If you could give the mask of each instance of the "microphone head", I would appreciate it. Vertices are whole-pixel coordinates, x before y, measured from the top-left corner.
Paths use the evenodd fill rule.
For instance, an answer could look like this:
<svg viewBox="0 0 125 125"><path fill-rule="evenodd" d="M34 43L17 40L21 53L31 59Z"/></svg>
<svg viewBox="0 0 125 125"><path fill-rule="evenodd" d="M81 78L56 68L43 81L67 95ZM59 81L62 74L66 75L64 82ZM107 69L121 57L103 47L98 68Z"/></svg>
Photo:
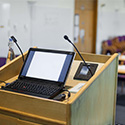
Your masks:
<svg viewBox="0 0 125 125"><path fill-rule="evenodd" d="M13 36L11 36L11 38L16 44L17 41L15 37Z"/></svg>
<svg viewBox="0 0 125 125"><path fill-rule="evenodd" d="M66 40L70 40L69 39L67 35L64 35L64 39Z"/></svg>

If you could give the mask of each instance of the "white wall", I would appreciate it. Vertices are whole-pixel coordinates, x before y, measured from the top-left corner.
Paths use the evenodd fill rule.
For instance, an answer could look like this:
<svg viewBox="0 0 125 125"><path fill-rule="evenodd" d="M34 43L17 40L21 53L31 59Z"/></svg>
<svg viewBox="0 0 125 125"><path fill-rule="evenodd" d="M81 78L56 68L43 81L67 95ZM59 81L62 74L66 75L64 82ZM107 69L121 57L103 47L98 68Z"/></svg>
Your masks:
<svg viewBox="0 0 125 125"><path fill-rule="evenodd" d="M30 46L31 46L30 41L30 28L31 30L30 23L30 19L29 10L27 4L24 0L20 1L18 1L11 3L10 20L10 36L14 35L17 39L18 40L18 44L19 44L23 51L23 52L27 51ZM20 52L16 46L14 48L15 53L20 54Z"/></svg>
<svg viewBox="0 0 125 125"><path fill-rule="evenodd" d="M10 31L9 26L10 12L9 13L10 9L10 4L6 4L0 3L0 55L2 56L7 55L8 48L7 50L8 43L8 39L9 29Z"/></svg>
<svg viewBox="0 0 125 125"><path fill-rule="evenodd" d="M6 15L4 17L0 17L5 20L6 23L7 21L7 25L4 24L4 26L3 30L8 33L7 34L6 36L5 32L3 35L0 35L0 40L1 38L0 45L0 56L6 57L8 52L8 41L10 36L13 35L17 38L18 42L18 43L21 47L24 50L22 51L26 51L29 48L30 44L30 39L29 41L30 36L29 31L30 33L30 21L28 9L27 4L25 0L0 0L1 5L7 4L10 5L8 12L7 9L2 10L3 12L0 13L4 14L6 11ZM20 53L17 47L16 46L15 44L14 46L14 50L16 54L20 54ZM0 19L0 26L2 22L1 21ZM3 44L4 42L4 46L3 48ZM2 9L2 7L0 8Z"/></svg>
<svg viewBox="0 0 125 125"><path fill-rule="evenodd" d="M63 50L73 50L71 45L68 43L63 39L63 35L65 34L69 35L70 38L73 39L73 31L74 21L73 23L74 17L74 0L0 0L1 4L5 3L9 3L10 5L10 10L8 13L9 15L9 19L7 19L8 25L7 35L0 35L0 40L1 38L0 45L0 56L7 56L8 47L7 45L9 36L14 35L17 39L19 44L24 52L28 50L30 46L36 46L42 48L62 49ZM16 54L20 54L20 53L16 46L14 44L14 50ZM4 40L4 44L5 42L4 48L2 45ZM1 22L0 20L0 24L1 26Z"/></svg>
<svg viewBox="0 0 125 125"><path fill-rule="evenodd" d="M64 40L63 36L66 34L73 40L73 35L74 17L74 4L73 0L59 0L61 1L55 0L43 0L42 4L40 1L35 3L33 7L32 8L32 19L33 17L32 24L32 40L33 46L39 46L43 48L61 49L66 50L72 50L72 45L71 45Z"/></svg>
<svg viewBox="0 0 125 125"><path fill-rule="evenodd" d="M114 37L119 36L125 35L125 1L123 0L98 0L98 15L97 30L97 34L96 49L96 53L99 54L101 53L101 46L103 41L106 40L107 40Z"/></svg>

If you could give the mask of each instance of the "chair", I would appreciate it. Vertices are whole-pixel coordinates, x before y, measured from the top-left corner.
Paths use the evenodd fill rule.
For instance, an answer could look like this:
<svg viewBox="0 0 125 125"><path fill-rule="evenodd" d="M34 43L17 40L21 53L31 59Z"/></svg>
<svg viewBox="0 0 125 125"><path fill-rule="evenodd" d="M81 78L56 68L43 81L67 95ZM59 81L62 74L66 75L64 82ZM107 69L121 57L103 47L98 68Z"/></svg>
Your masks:
<svg viewBox="0 0 125 125"><path fill-rule="evenodd" d="M0 57L0 67L2 67L6 62L6 58L4 57Z"/></svg>

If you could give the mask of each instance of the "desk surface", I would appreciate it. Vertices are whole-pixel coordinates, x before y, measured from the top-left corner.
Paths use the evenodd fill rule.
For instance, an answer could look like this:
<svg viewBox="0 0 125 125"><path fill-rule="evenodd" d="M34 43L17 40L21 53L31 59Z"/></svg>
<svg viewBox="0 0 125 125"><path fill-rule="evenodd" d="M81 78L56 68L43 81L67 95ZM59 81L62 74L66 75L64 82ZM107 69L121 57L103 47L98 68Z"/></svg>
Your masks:
<svg viewBox="0 0 125 125"><path fill-rule="evenodd" d="M100 124L114 124L115 122L115 108L116 102L117 74L118 56L119 55L115 54L112 56L104 56L98 55L84 54L85 59L91 61L91 63L95 62L96 63L95 61L100 62L95 75L88 81L74 80L73 78L79 65L80 61L74 61L66 82L66 87L69 88L69 89L82 82L86 84L75 94L72 93L70 99L63 102L46 99L38 97L30 96L18 93L10 92L4 90L0 90L0 124L5 124L5 120L9 124L10 122L17 123L21 120L30 122L35 123L51 125L59 124L62 125L67 125L86 124L90 125L91 124L95 125ZM20 56L9 64L0 69L0 76L1 80L3 80L7 82L11 82L17 78L21 68L21 66L23 62L21 63L22 59L21 56ZM103 59L100 61L100 57ZM10 120L7 120L9 116ZM11 120L14 119L16 120Z"/></svg>
<svg viewBox="0 0 125 125"><path fill-rule="evenodd" d="M78 80L74 80L73 78L76 72L81 61L74 61L72 65L72 67L69 73L65 86L68 90L72 88L78 84L79 83L85 83L86 86L87 82L88 81ZM15 76L10 79L5 82L7 83L11 83L12 82L18 78L18 75ZM93 62L99 65L98 66L96 72L105 64L103 63L101 63ZM72 99L76 93L71 93L71 95L70 99ZM3 87L5 84L5 83L1 83L0 85L0 89L2 85ZM66 102L70 100L68 100L63 101Z"/></svg>

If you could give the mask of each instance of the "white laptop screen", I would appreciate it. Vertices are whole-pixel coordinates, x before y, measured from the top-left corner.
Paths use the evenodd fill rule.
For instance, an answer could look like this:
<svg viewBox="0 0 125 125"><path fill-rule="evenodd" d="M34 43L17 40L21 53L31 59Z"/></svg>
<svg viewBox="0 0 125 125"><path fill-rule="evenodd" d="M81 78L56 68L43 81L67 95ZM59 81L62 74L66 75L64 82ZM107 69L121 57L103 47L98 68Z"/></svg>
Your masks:
<svg viewBox="0 0 125 125"><path fill-rule="evenodd" d="M36 78L40 79L53 81L64 82L66 76L72 61L73 56L72 54L60 53L47 52L41 51L30 51L29 55L28 56L24 66L21 73L21 76L31 77L32 78Z"/></svg>

